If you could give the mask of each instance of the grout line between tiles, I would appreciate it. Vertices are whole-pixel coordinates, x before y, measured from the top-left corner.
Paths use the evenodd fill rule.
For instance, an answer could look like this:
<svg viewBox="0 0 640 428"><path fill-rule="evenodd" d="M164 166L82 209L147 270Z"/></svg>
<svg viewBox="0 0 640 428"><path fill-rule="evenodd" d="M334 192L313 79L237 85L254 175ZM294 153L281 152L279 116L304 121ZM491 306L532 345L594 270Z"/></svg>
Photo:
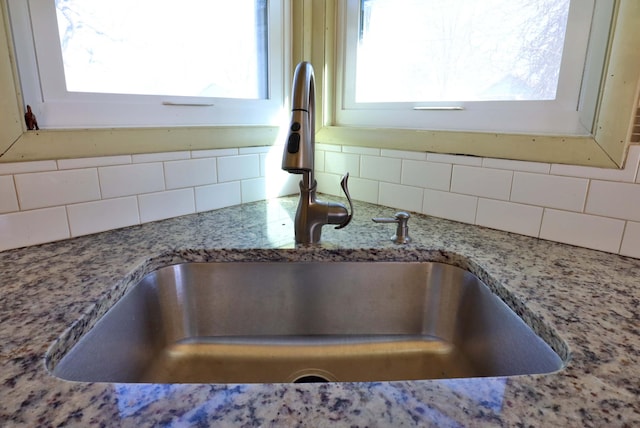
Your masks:
<svg viewBox="0 0 640 428"><path fill-rule="evenodd" d="M586 214L587 214L586 210L588 199L589 201L589 196L591 189L592 183L592 179L588 179L587 187L585 197L584 199L581 213Z"/></svg>

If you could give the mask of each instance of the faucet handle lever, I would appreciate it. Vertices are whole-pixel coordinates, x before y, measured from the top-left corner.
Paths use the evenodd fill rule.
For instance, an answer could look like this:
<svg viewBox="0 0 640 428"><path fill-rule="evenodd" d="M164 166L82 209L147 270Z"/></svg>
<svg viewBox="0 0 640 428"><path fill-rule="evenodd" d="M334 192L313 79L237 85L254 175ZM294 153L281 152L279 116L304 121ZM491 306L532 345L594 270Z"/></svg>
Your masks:
<svg viewBox="0 0 640 428"><path fill-rule="evenodd" d="M349 213L347 217L344 222L334 228L336 229L340 229L345 227L349 224L353 217L354 210L353 205L348 188L348 182L349 174L348 172L341 178L341 187L348 201L350 208Z"/></svg>

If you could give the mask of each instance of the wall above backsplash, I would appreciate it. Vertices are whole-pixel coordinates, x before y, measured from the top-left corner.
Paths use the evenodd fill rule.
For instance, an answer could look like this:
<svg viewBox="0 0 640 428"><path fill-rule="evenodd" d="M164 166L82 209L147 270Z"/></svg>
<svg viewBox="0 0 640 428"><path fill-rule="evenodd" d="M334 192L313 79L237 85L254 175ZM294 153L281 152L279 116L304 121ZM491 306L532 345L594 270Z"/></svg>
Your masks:
<svg viewBox="0 0 640 428"><path fill-rule="evenodd" d="M350 172L350 190L354 199L544 239L640 258L640 179L637 175L640 158L640 146L631 146L625 169L617 170L483 158L321 144L316 145L316 175L321 193L340 195L339 179L344 172ZM280 170L282 147L263 147L194 151L0 164L0 251L48 242L295 193L298 189L299 177Z"/></svg>

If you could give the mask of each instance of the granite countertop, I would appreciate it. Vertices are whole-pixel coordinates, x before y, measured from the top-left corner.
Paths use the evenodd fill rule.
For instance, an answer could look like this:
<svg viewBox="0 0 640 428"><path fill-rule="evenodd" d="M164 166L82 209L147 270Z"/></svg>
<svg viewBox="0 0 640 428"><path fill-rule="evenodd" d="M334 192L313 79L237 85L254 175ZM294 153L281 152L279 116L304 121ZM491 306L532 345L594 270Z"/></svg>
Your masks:
<svg viewBox="0 0 640 428"><path fill-rule="evenodd" d="M401 247L388 241L394 225L372 224L370 217L393 216L394 209L357 202L355 220L345 229L323 228L323 243L316 246L294 246L292 217L298 198L290 197L217 210L64 241L0 253L2 309L0 317L0 426L332 426L427 426L450 427L473 426L640 426L640 418L640 266L638 260L415 214L409 222L413 243ZM55 356L73 344L57 340L66 331L68 337L76 337L88 329L141 275L162 266L183 261L250 260L435 260L457 265L475 273L514 308L569 362L563 370L552 374L494 378L356 383L226 385L222 384L124 384L68 382L50 375L45 366L45 357L50 346Z"/></svg>

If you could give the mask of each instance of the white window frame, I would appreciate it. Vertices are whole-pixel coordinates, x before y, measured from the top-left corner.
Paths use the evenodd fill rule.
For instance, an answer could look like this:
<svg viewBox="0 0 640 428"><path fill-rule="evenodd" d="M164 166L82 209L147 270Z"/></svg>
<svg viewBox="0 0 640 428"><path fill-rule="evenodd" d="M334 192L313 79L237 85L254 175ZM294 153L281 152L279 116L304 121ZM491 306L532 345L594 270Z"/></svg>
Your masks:
<svg viewBox="0 0 640 428"><path fill-rule="evenodd" d="M370 126L396 128L465 131L528 133L575 135L591 136L597 99L591 94L599 92L599 85L582 85L586 73L601 73L604 62L604 44L597 45L594 40L606 40L602 35L602 30L608 33L613 11L613 2L596 4L595 0L571 1L556 100L526 101L503 101L360 103L355 101L355 76L360 14L360 0L346 0L339 6L338 19L335 124L339 126ZM593 19L595 29L590 33Z"/></svg>
<svg viewBox="0 0 640 428"><path fill-rule="evenodd" d="M606 72L602 82L600 92L595 94L597 107L592 135L577 136L400 129L369 127L341 126L335 125L335 84L336 54L335 40L337 11L342 0L282 0L287 4L285 24L287 53L285 69L291 78L294 64L308 59L314 64L316 75L316 141L320 143L439 153L451 153L540 162L547 162L615 168L622 167L627 152L634 116L638 105L640 82L640 3L636 0L602 0L616 4L615 23L606 52ZM24 122L24 110L15 62L15 51L9 26L6 0L0 0L0 110L4 112L0 117L0 163L70 158L173 151L229 148L282 144L282 136L278 126L223 126L53 130L27 131Z"/></svg>
<svg viewBox="0 0 640 428"><path fill-rule="evenodd" d="M13 26L15 49L21 80L23 103L31 106L38 119L41 128L52 129L181 126L252 125L278 126L283 119L286 84L285 68L286 60L285 29L286 17L284 1L268 0L269 33L268 38L268 94L266 99L246 99L107 94L68 92L66 88L53 1L43 0L8 0L10 15Z"/></svg>

